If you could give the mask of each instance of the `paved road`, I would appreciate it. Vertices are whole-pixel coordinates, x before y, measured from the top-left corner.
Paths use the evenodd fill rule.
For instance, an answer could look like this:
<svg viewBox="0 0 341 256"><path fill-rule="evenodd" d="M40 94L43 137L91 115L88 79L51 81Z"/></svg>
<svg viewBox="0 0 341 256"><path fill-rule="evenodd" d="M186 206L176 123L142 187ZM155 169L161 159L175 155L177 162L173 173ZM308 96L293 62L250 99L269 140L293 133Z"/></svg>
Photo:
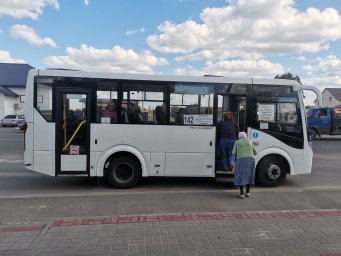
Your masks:
<svg viewBox="0 0 341 256"><path fill-rule="evenodd" d="M26 170L23 166L23 132L12 128L0 128L0 223L21 223L71 217L108 216L123 214L156 214L187 212L218 212L272 210L341 209L341 176L340 137L325 138L314 142L315 155L312 175L292 176L287 178L287 182L279 188L265 188L257 187L253 189L251 199L247 201L235 199L236 191L232 184L217 184L211 179L169 179L152 178L144 179L138 187L128 190L118 190L109 188L105 181L97 183L97 179L93 179L78 177L49 177Z"/></svg>

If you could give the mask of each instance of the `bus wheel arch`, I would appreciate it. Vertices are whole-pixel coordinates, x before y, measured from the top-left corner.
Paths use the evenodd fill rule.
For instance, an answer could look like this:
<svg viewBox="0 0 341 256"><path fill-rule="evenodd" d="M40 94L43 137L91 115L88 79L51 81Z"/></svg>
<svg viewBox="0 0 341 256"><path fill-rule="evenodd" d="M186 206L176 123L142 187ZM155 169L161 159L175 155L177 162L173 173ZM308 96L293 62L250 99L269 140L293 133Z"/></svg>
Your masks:
<svg viewBox="0 0 341 256"><path fill-rule="evenodd" d="M141 163L138 157L132 153L128 152L120 151L122 152L116 152L109 156L104 166L107 180L112 187L117 188L132 188L137 184L141 177L142 172L142 168Z"/></svg>
<svg viewBox="0 0 341 256"><path fill-rule="evenodd" d="M279 186L284 183L287 173L290 173L290 167L289 163L285 157L281 155L277 154L270 154L272 155L267 155L260 159L261 160L257 163L256 170L256 179L257 183L265 187L275 187Z"/></svg>

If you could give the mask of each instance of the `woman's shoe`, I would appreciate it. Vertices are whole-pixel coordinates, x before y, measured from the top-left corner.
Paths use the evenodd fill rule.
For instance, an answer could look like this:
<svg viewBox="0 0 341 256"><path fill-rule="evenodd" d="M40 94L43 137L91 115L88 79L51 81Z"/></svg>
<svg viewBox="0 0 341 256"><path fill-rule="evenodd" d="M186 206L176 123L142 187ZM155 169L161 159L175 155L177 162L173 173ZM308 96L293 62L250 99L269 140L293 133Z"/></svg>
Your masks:
<svg viewBox="0 0 341 256"><path fill-rule="evenodd" d="M241 199L245 199L245 195L244 194L240 194L239 197Z"/></svg>
<svg viewBox="0 0 341 256"><path fill-rule="evenodd" d="M250 196L250 193L246 193L245 196L247 198L251 197Z"/></svg>

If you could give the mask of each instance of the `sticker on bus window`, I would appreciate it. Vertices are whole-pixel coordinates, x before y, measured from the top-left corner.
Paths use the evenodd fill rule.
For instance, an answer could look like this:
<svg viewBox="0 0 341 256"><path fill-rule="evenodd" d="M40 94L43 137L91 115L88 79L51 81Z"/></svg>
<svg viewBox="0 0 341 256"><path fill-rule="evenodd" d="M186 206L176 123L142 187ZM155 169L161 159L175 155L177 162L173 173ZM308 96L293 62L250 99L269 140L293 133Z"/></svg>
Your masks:
<svg viewBox="0 0 341 256"><path fill-rule="evenodd" d="M275 120L275 104L268 104L258 103L257 105L257 109L258 121L269 122L274 122Z"/></svg>
<svg viewBox="0 0 341 256"><path fill-rule="evenodd" d="M78 145L70 145L70 154L73 155L79 155L80 150L80 146Z"/></svg>
<svg viewBox="0 0 341 256"><path fill-rule="evenodd" d="M104 124L110 124L110 117L101 117L101 123Z"/></svg>
<svg viewBox="0 0 341 256"><path fill-rule="evenodd" d="M184 115L184 124L187 125L213 125L213 115Z"/></svg>
<svg viewBox="0 0 341 256"><path fill-rule="evenodd" d="M267 127L270 125L267 123L260 123L260 129L266 130L270 128Z"/></svg>

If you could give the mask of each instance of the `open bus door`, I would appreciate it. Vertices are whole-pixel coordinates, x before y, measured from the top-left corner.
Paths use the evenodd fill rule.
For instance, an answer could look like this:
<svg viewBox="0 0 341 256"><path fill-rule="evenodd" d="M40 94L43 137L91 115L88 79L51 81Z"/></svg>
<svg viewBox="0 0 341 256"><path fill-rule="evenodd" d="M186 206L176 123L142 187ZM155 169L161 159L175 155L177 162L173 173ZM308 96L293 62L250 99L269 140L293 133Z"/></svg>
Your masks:
<svg viewBox="0 0 341 256"><path fill-rule="evenodd" d="M224 120L224 115L228 112L232 112L234 121L237 123L239 131L245 131L245 133L247 129L246 122L246 96L242 95L228 94L218 94L217 120L217 124L216 145L216 174L215 176L217 181L224 182L233 182L233 174L227 174L223 167L222 150L220 144L220 138L219 123Z"/></svg>
<svg viewBox="0 0 341 256"><path fill-rule="evenodd" d="M56 88L56 146L56 176L60 174L89 174L90 141L90 90L78 88Z"/></svg>

